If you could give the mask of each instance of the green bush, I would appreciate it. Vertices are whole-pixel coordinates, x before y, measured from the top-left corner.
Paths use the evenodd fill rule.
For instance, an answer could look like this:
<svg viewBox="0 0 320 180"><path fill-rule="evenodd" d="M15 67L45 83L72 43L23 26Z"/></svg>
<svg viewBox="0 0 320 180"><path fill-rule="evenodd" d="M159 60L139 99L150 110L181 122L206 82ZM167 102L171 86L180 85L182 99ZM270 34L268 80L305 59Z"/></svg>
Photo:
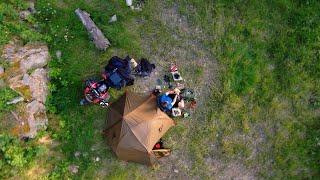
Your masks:
<svg viewBox="0 0 320 180"><path fill-rule="evenodd" d="M15 97L17 97L18 94L9 88L1 88L0 91L0 117L2 114L3 113L7 112L13 108L13 105L7 105L6 103L11 100Z"/></svg>
<svg viewBox="0 0 320 180"><path fill-rule="evenodd" d="M0 170L1 168L0 178L5 178L10 177L16 173L18 170L18 172L24 169L29 166L31 162L34 161L35 157L40 154L41 150L41 148L37 146L30 144L22 142L18 139L14 137L7 135L0 135Z"/></svg>

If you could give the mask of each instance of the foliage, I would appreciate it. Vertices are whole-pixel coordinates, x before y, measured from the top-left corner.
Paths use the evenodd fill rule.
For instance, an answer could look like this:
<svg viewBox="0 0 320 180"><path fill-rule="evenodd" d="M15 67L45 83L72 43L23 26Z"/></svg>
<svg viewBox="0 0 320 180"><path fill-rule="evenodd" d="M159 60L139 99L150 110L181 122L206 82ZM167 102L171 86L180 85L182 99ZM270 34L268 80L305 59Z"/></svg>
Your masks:
<svg viewBox="0 0 320 180"><path fill-rule="evenodd" d="M18 139L14 137L7 135L0 135L0 160L1 158L0 165L1 172L0 177L2 178L6 178L12 176L18 172L24 169L29 166L36 157L38 155L41 153L41 148L38 146L34 146L34 145L22 142Z"/></svg>
<svg viewBox="0 0 320 180"><path fill-rule="evenodd" d="M73 164L79 165L79 173L74 176L90 179L93 178L99 163L92 160L98 156L102 158L108 157L113 165L117 161L110 151L106 151L104 144L98 148L103 150L91 150L96 144L104 141L101 132L104 126L105 118L105 112L99 106L91 106L83 107L78 104L82 96L82 90L85 79L93 77L99 77L101 71L112 54L116 51L118 56L125 56L129 54L133 56L139 55L140 51L140 46L135 35L126 27L126 23L132 19L134 15L130 9L126 7L125 2L112 1L108 2L92 1L88 4L86 0L76 1L71 0L63 2L47 0L38 0L35 8L40 12L35 16L43 33L49 37L47 40L51 54L55 54L58 50L62 52L61 60L55 57L49 62L50 90L51 93L48 98L47 107L49 112L57 123L50 127L50 131L55 139L60 141L62 145L58 148L66 158L61 159L57 159L53 168L48 177L54 179L63 179L72 177L75 174L70 173L68 167ZM80 8L90 13L93 20L111 42L112 46L105 52L98 51L91 42L86 30L74 12L75 8ZM108 18L117 13L118 22L108 24ZM113 100L117 98L122 92L111 91ZM77 158L72 154L77 151L82 152L81 156Z"/></svg>
<svg viewBox="0 0 320 180"><path fill-rule="evenodd" d="M5 44L10 41L13 37L17 37L24 41L24 43L44 40L47 38L40 33L34 28L33 27L37 26L37 23L31 14L26 20L22 21L19 16L19 12L23 10L26 10L28 6L26 2L22 0L9 0L11 1L0 2L0 46Z"/></svg>
<svg viewBox="0 0 320 180"><path fill-rule="evenodd" d="M9 111L14 106L10 105L7 105L6 103L11 100L18 95L17 94L17 93L12 90L8 88L1 88L0 91L0 116L4 113Z"/></svg>
<svg viewBox="0 0 320 180"><path fill-rule="evenodd" d="M255 169L255 175L264 178L286 179L299 178L311 178L319 176L319 146L320 128L318 111L320 99L319 76L320 69L319 58L320 3L316 1L236 1L220 0L214 1L186 0L170 0L163 3L169 8L177 8L180 14L187 18L189 24L200 29L207 36L198 44L203 46L219 61L220 86L214 87L205 113L200 111L201 117L188 129L179 123L174 130L166 135L166 139L173 141L173 136L186 139L184 144L173 142L175 150L187 149L192 161L192 174L199 178L212 178L207 160L213 158L225 164L241 163L248 169ZM23 21L19 20L19 11L27 8L23 0L11 0L7 2L0 2L0 45L4 44L14 37L19 37L26 42L42 40L48 43L52 59L49 64L50 72L50 93L47 103L50 120L49 131L53 138L62 144L54 150L61 153L63 157L51 157L52 170L45 177L51 179L60 179L77 178L90 179L102 176L113 179L149 178L141 175L141 166L119 162L105 145L101 132L104 126L105 112L96 106L81 107L78 102L82 97L83 82L86 78L99 75L100 71L112 55L124 56L128 54L134 57L145 55L145 51L152 51L164 53L178 44L172 34L177 34L175 30L170 29L166 24L159 22L157 0L146 1L145 7L141 13L133 12L126 6L124 1L76 0L61 1L55 0L38 0L36 4L37 14ZM5 172L0 174L7 177L29 165L37 155L37 148L30 144L26 144L7 136L1 136L1 171L4 166ZM106 52L99 52L90 41L86 31L74 13L76 7L88 11L95 22L110 40L112 45ZM13 97L12 92L3 88L0 92L0 111L6 111L12 108L3 103ZM198 77L205 73L200 66L190 65L186 70ZM150 35L154 40L146 50L141 47L141 42L146 34ZM70 173L68 167L73 164L79 165L79 173L75 175ZM118 21L110 24L107 19L116 13ZM141 28L132 27L135 21L143 21ZM122 92L111 91L115 100ZM62 52L61 60L54 56L58 50ZM142 170L149 175L158 171ZM107 168L101 173L98 168L103 165ZM104 162L93 161L98 155ZM78 158L73 155L76 151L82 152Z"/></svg>

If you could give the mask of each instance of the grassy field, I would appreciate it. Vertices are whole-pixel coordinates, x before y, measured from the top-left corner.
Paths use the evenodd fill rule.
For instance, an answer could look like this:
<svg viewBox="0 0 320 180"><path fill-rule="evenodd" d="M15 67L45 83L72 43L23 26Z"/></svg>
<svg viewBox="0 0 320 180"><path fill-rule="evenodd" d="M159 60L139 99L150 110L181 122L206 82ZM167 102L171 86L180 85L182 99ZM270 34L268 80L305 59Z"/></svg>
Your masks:
<svg viewBox="0 0 320 180"><path fill-rule="evenodd" d="M52 58L49 65L50 71L50 92L47 105L50 120L48 130L39 134L36 139L26 144L15 140L1 132L1 146L10 148L0 149L1 165L1 177L29 177L55 179L149 179L155 177L161 179L219 179L223 178L304 179L317 179L320 175L320 123L319 119L320 97L319 79L320 75L319 53L320 17L320 3L316 1L229 1L225 0L211 1L188 0L146 1L141 12L132 11L122 1L80 0L38 0L36 4L37 14L29 20L20 22L17 11L27 7L21 0L10 0L10 4L0 1L0 45L4 44L14 37L21 38L25 42L44 41L48 44ZM172 156L162 161L160 166L153 169L133 163L125 163L118 160L106 145L101 133L105 123L106 112L95 106L79 107L84 79L89 77L98 76L106 62L113 55L138 57L147 57L163 70L172 62L177 62L188 85L194 87L200 94L200 107L190 120L177 120L178 124L166 136L167 143L173 150ZM89 42L87 33L74 13L75 8L81 8L89 12L94 20L111 42L112 46L105 52L100 52ZM0 91L0 114L3 119L10 108L3 103L15 94L5 89ZM38 141L48 136L54 141L53 145L39 145ZM75 175L71 174L67 168L71 165L79 165L79 172ZM118 21L111 24L107 22L113 14L117 15ZM57 59L54 55L59 49L62 53L62 59ZM114 101L122 92L112 91ZM75 152L82 153L78 158L74 156ZM4 159L3 155L9 156L9 161ZM37 27L34 31L31 27Z"/></svg>

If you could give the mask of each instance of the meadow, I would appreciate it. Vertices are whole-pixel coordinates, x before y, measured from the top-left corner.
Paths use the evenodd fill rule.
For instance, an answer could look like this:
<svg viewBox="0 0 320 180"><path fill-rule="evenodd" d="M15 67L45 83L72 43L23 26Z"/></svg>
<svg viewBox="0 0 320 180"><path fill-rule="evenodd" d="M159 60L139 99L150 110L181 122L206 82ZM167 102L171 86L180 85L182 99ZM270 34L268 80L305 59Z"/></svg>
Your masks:
<svg viewBox="0 0 320 180"><path fill-rule="evenodd" d="M26 143L13 138L1 124L0 178L16 177L54 179L148 179L152 178L167 179L211 179L232 178L281 179L317 179L320 175L320 121L319 117L320 99L320 43L320 1L239 1L219 0L215 1L191 0L145 1L142 11L133 11L125 5L125 1L109 0L36 0L37 13L23 21L19 20L18 12L27 7L23 0L2 0L0 4L0 47L16 37L26 43L39 41L47 43L51 54L51 60L48 66L50 70L50 95L47 102L49 125L47 131L41 132L36 139ZM83 81L89 77L98 76L109 59L115 55L120 56L147 57L161 69L167 68L171 61L178 64L186 79L190 79L189 85L200 91L200 106L190 120L177 119L177 127L172 128L166 136L168 146L173 149L173 155L152 169L133 163L126 163L118 160L107 145L101 133L105 125L106 111L97 106L80 106L79 101L82 96ZM95 22L113 45L104 52L97 50L89 40L88 34L74 13L76 7L88 11ZM15 106L8 106L4 103L14 96L14 92L6 88L0 90L0 117L3 122ZM50 137L54 143L49 145L44 145L37 142L44 137ZM79 165L79 172L73 175L69 170L70 165ZM112 102L124 92L112 90ZM118 22L108 23L110 17L116 13ZM62 51L62 56L59 60L55 55L57 51ZM81 156L74 156L75 152L80 152ZM1 61L2 66L8 65Z"/></svg>

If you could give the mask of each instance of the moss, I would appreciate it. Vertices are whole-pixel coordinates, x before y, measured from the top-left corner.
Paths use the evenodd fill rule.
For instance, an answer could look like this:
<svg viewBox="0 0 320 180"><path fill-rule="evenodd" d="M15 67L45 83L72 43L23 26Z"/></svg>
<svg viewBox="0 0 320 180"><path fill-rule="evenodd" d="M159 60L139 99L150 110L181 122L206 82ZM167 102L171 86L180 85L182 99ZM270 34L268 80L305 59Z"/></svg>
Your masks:
<svg viewBox="0 0 320 180"><path fill-rule="evenodd" d="M30 101L32 98L32 96L29 86L22 86L15 88L15 92L16 91L23 96L26 100Z"/></svg>

